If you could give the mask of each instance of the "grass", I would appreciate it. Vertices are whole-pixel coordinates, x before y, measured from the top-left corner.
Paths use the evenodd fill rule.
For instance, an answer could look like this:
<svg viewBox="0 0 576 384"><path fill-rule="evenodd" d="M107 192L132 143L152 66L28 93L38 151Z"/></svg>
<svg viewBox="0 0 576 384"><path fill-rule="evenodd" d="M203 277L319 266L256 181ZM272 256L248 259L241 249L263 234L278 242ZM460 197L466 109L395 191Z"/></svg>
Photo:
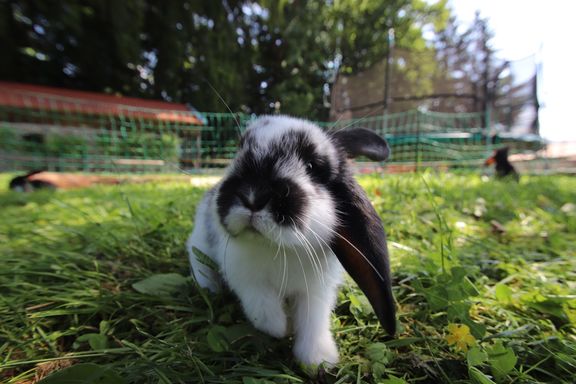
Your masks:
<svg viewBox="0 0 576 384"><path fill-rule="evenodd" d="M399 312L400 336L387 342L365 298L351 282L341 290L332 323L341 354L341 364L315 376L293 361L290 340L275 340L254 330L246 321L235 298L228 293L213 297L196 288L188 276L189 268L183 244L192 227L195 207L206 188L174 181L151 184L98 187L85 190L34 193L26 195L0 191L0 381L7 383L34 383L58 368L63 375L84 377L82 382L119 383L296 383L307 382L330 383L573 383L576 359L576 179L564 176L524 177L520 184L483 181L477 174L429 174L370 176L361 179L387 229ZM85 379L92 374L102 377L100 382ZM9 175L1 175L0 185L6 185ZM56 376L42 383L59 382Z"/></svg>

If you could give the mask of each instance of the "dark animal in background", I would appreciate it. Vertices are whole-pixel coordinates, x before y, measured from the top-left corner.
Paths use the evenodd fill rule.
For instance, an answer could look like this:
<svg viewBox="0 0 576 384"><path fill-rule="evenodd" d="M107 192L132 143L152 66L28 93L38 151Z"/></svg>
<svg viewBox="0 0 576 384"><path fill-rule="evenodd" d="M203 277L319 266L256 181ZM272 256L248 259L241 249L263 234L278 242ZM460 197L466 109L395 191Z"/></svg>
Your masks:
<svg viewBox="0 0 576 384"><path fill-rule="evenodd" d="M40 170L35 170L24 175L15 177L9 182L9 189L18 192L29 192L50 189L52 190L59 189L67 190L72 189L86 188L98 185L137 184L165 182L192 182L188 176L157 176L153 175L149 176L108 176L74 173L51 172Z"/></svg>
<svg viewBox="0 0 576 384"><path fill-rule="evenodd" d="M54 189L57 187L50 182L42 180L35 180L31 177L44 171L40 170L36 170L29 173L25 175L15 177L10 181L9 185L9 189L18 192L30 192L41 189Z"/></svg>
<svg viewBox="0 0 576 384"><path fill-rule="evenodd" d="M18 192L30 192L43 189L72 189L88 187L99 184L118 184L122 182L121 179L114 177L65 173L48 172L41 170L36 170L24 175L15 177L9 182L9 189Z"/></svg>
<svg viewBox="0 0 576 384"><path fill-rule="evenodd" d="M508 158L509 147L504 147L499 149L495 150L493 155L485 161L484 165L487 166L495 164L496 178L501 179L507 178L508 179L512 179L519 182L519 174L510 162Z"/></svg>

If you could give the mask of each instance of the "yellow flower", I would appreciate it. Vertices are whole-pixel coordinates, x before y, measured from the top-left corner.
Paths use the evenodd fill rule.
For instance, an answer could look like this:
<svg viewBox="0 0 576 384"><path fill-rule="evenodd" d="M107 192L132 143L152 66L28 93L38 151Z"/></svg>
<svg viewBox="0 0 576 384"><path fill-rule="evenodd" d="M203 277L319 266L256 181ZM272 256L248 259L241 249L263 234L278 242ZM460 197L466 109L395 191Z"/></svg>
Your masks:
<svg viewBox="0 0 576 384"><path fill-rule="evenodd" d="M467 352L468 348L476 344L476 340L473 335L470 334L470 330L467 325L449 324L447 328L449 333L446 337L446 340L449 345L455 345L455 348L460 351Z"/></svg>

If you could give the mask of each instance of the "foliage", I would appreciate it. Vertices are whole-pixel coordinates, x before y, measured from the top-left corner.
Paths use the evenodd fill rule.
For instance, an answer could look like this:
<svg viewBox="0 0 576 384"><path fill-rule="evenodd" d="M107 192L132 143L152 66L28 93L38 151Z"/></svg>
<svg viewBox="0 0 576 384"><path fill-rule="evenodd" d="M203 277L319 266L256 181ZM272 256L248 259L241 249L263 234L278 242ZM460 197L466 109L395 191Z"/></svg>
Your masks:
<svg viewBox="0 0 576 384"><path fill-rule="evenodd" d="M46 378L39 383L44 384L60 384L64 383L71 384L100 384L104 383L109 384L124 384L127 382L116 374L111 368L105 368L92 363L75 365L55 373Z"/></svg>
<svg viewBox="0 0 576 384"><path fill-rule="evenodd" d="M28 142L19 137L14 130L7 128L0 128L0 136L2 140L2 148L19 151L21 153L32 153L50 156L84 156L88 154L95 155L103 154L116 157L136 157L152 159L160 159L175 162L179 159L181 140L177 135L164 133L165 134L141 133L133 132L115 140L109 134L97 136L93 146L93 140L89 136L69 135L51 133L45 134L43 143Z"/></svg>
<svg viewBox="0 0 576 384"><path fill-rule="evenodd" d="M424 48L423 31L433 26L438 28L444 24L449 14L446 0L431 3L420 0L397 0L384 2L377 0L327 2L322 0L200 1L105 0L96 2L69 0L52 3L28 0L0 1L0 41L5 57L0 63L0 79L49 85L190 103L201 111L226 111L223 99L232 110L258 113L279 111L317 119L326 119L330 88L341 65L344 72L350 73L369 67L384 56L389 48L386 43L389 26L395 28L398 44L405 48L420 50Z"/></svg>
<svg viewBox="0 0 576 384"><path fill-rule="evenodd" d="M74 135L67 135L50 133L46 135L45 143L42 146L46 154L51 156L72 155L81 155L87 153L87 140L85 137Z"/></svg>
<svg viewBox="0 0 576 384"><path fill-rule="evenodd" d="M18 136L15 129L7 126L0 126L0 149L7 150L14 150L17 148L18 140Z"/></svg>
<svg viewBox="0 0 576 384"><path fill-rule="evenodd" d="M499 81L500 76L505 67L506 63L498 60L493 49L490 44L493 34L489 27L487 19L481 18L477 12L471 25L462 32L457 19L453 16L449 17L443 28L435 35L434 42L436 60L438 64L433 76L438 92L452 94L454 98L447 98L442 101L444 110L454 110L457 105L461 106L460 110L469 112L476 111L485 111L489 103L495 104L495 96L504 96L503 87L505 82ZM470 100L465 103L461 100L462 96Z"/></svg>
<svg viewBox="0 0 576 384"><path fill-rule="evenodd" d="M20 135L16 129L8 127L0 127L0 149L4 149L26 154L27 153L43 154L52 156L69 155L79 155L86 152L88 143L87 139L81 136L76 135L49 133L45 135L37 135L42 137L42 142L29 141Z"/></svg>
<svg viewBox="0 0 576 384"><path fill-rule="evenodd" d="M174 162L178 160L180 153L180 149L181 141L177 135L164 133L160 134L136 132L129 132L128 134L117 137L113 136L108 133L97 136L97 142L98 152L102 153L108 156L121 157L130 157L154 159L161 159Z"/></svg>
<svg viewBox="0 0 576 384"><path fill-rule="evenodd" d="M291 340L275 340L254 330L245 319L235 296L226 292L213 296L198 288L189 277L189 267L183 244L191 228L194 210L206 188L193 187L187 182L164 182L111 186L66 192L25 194L0 192L4 220L0 221L0 357L0 375L6 383L19 383L31 378L48 363L72 360L75 371L59 371L68 378L87 371L120 382L136 383L181 382L282 383L322 382L395 383L571 383L576 366L576 273L576 212L572 202L576 200L576 180L568 176L523 177L519 184L482 180L477 174L424 174L408 175L372 175L360 179L385 224L391 253L395 295L398 303L400 333L396 339L387 340L364 296L350 280L341 288L332 326L342 355L339 365L312 378L291 357ZM446 337L451 334L467 342L468 352L450 345ZM0 179L6 186L10 174Z"/></svg>
<svg viewBox="0 0 576 384"><path fill-rule="evenodd" d="M342 55L343 73L356 73L361 70L366 69L382 59L389 48L388 35L389 28L394 28L395 46L421 51L426 49L426 42L423 36L423 29L427 27L439 29L443 27L450 13L447 7L447 1L443 0L433 3L420 0L366 1L343 0L334 3L334 19L337 24L338 38L342 41L339 47Z"/></svg>

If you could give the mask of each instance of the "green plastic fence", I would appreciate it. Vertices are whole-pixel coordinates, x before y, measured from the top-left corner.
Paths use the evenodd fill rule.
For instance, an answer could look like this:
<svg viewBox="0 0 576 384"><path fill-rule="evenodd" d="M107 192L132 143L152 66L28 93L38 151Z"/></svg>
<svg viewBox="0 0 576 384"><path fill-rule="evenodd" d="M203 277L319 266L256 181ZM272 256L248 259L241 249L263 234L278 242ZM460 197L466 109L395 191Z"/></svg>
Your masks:
<svg viewBox="0 0 576 384"><path fill-rule="evenodd" d="M175 172L179 170L193 170L224 167L235 154L239 136L253 116L242 114L214 113L197 113L203 121L202 126L183 122L139 117L138 111L127 109L113 115L96 114L85 110L82 105L63 111L51 100L36 101L28 107L0 106L0 161L2 170L22 170L41 169L62 171L109 172ZM355 120L317 123L327 130L360 126L374 130L388 139L393 155L387 164L407 166L412 169L441 163L458 167L480 163L490 152L494 144L483 123L485 116L481 113L451 114L415 111L372 117Z"/></svg>

